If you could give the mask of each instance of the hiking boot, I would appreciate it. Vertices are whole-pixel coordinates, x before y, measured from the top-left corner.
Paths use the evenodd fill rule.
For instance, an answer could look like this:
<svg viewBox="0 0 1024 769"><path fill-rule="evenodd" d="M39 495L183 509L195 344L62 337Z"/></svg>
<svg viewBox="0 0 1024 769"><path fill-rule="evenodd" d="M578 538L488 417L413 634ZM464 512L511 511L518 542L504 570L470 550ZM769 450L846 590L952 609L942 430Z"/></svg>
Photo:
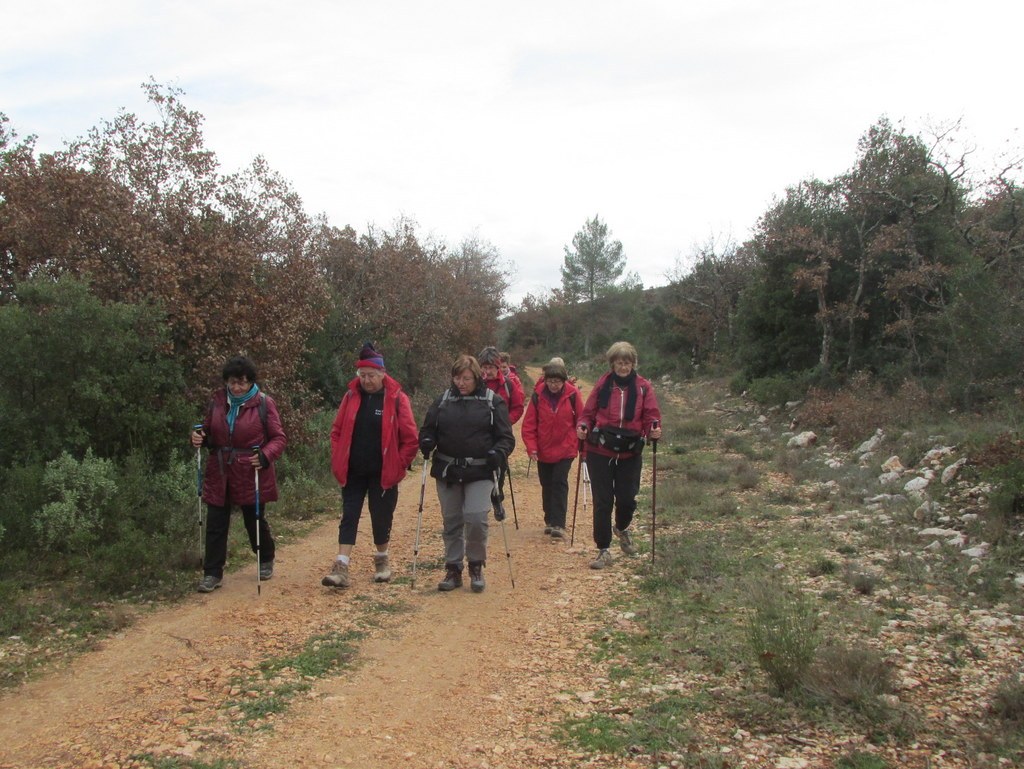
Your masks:
<svg viewBox="0 0 1024 769"><path fill-rule="evenodd" d="M392 575L389 564L389 558L387 554L378 553L374 555L374 563L375 569L374 582L379 583L385 583L390 581Z"/></svg>
<svg viewBox="0 0 1024 769"><path fill-rule="evenodd" d="M552 539L563 540L565 539L565 532L564 528L556 526L552 526L551 529L551 535Z"/></svg>
<svg viewBox="0 0 1024 769"><path fill-rule="evenodd" d="M555 528L549 525L544 526L544 533L545 535L549 535L553 533L553 529Z"/></svg>
<svg viewBox="0 0 1024 769"><path fill-rule="evenodd" d="M349 564L336 559L334 562L331 573L322 578L321 582L322 586L344 588L350 586L349 568Z"/></svg>
<svg viewBox="0 0 1024 769"><path fill-rule="evenodd" d="M274 569L274 561L270 561L260 563L259 570L259 579L262 581L268 580L272 578Z"/></svg>
<svg viewBox="0 0 1024 769"><path fill-rule="evenodd" d="M212 575L205 575L197 586L197 592L205 593L209 593L222 586L222 578Z"/></svg>
<svg viewBox="0 0 1024 769"><path fill-rule="evenodd" d="M483 574L483 562L469 562L468 566L469 570L471 590L476 593L484 592L485 587L485 582Z"/></svg>
<svg viewBox="0 0 1024 769"><path fill-rule="evenodd" d="M613 560L611 553L608 549L601 549L595 559L590 564L590 569L602 569L612 564Z"/></svg>
<svg viewBox="0 0 1024 769"><path fill-rule="evenodd" d="M632 542L631 537L628 530L618 530L613 527L613 531L616 537L618 538L621 550L627 555L632 555L636 554L636 549Z"/></svg>
<svg viewBox="0 0 1024 769"><path fill-rule="evenodd" d="M437 589L444 592L453 590L462 586L462 571L461 564L446 564L446 577L438 584Z"/></svg>

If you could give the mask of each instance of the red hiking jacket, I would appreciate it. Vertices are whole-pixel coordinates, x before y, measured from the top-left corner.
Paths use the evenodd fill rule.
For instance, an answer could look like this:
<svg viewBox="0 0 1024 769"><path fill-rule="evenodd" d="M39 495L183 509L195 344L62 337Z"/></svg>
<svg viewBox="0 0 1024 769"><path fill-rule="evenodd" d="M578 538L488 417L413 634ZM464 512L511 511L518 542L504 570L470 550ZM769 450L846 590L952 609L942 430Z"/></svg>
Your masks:
<svg viewBox="0 0 1024 769"><path fill-rule="evenodd" d="M577 457L578 441L575 431L578 415L582 408L579 390L572 384L566 381L559 395L557 405L553 409L549 399L542 392L548 388L542 379L536 386L527 406L521 431L522 438L529 454L536 453L540 462L553 463Z"/></svg>
<svg viewBox="0 0 1024 769"><path fill-rule="evenodd" d="M506 379L499 368L497 378L483 381L486 386L505 400L508 407L510 422L514 425L523 416L525 395L520 380L510 377Z"/></svg>
<svg viewBox="0 0 1024 769"><path fill-rule="evenodd" d="M404 478L418 450L418 429L413 415L410 401L398 382L385 374L381 440L382 458L381 487L385 489L395 486ZM358 378L354 378L348 385L348 389L342 399L331 430L331 459L332 471L340 486L346 485L354 427L362 396Z"/></svg>

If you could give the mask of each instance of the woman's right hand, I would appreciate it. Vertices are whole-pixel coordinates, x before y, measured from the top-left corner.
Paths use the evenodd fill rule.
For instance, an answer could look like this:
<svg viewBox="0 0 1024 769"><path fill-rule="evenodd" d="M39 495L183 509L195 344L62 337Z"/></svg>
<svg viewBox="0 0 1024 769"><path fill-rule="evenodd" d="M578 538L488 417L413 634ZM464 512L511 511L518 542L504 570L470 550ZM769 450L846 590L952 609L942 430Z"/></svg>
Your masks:
<svg viewBox="0 0 1024 769"><path fill-rule="evenodd" d="M191 443L194 448L198 448L202 446L205 436L204 431L200 430L193 430L191 434Z"/></svg>

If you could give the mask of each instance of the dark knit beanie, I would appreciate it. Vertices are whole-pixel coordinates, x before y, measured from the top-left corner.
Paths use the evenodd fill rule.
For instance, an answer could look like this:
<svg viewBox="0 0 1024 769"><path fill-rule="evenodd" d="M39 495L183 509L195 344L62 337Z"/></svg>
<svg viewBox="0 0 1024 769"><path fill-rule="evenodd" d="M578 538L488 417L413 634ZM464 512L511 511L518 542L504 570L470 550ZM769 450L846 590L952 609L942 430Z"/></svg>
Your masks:
<svg viewBox="0 0 1024 769"><path fill-rule="evenodd" d="M371 342L365 342L359 354L359 359L356 364L356 368L374 368L383 371L385 367L383 356L377 351Z"/></svg>
<svg viewBox="0 0 1024 769"><path fill-rule="evenodd" d="M480 365L486 365L488 364L500 367L500 354L496 347L489 346L482 349L477 357L477 359Z"/></svg>

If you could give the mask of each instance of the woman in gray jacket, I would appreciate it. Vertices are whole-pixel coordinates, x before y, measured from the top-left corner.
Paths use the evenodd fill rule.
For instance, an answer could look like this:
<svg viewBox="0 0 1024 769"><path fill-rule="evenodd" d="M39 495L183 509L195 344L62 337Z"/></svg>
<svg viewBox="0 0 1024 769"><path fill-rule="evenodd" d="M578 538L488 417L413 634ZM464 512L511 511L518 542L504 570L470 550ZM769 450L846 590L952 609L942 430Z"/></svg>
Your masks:
<svg viewBox="0 0 1024 769"><path fill-rule="evenodd" d="M428 409L419 433L420 448L425 457L433 456L431 474L435 480L442 513L446 576L437 586L440 591L450 591L462 586L463 559L468 561L471 589L481 593L485 586L483 568L485 564L488 529L488 513L491 508L497 472L515 445L507 404L484 384L479 364L472 356L462 355L453 364L451 372L452 384ZM499 521L504 517L499 505L495 505L495 515Z"/></svg>

